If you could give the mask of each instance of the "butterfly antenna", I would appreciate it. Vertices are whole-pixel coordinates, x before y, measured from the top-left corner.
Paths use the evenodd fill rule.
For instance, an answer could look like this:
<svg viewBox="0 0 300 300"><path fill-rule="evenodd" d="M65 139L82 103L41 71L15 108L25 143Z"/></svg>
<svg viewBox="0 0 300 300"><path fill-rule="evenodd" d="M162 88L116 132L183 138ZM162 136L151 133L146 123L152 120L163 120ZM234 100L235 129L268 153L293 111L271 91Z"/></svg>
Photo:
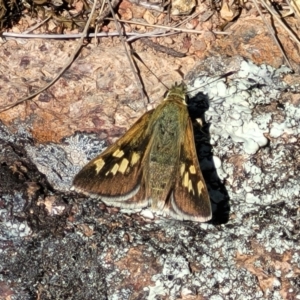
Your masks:
<svg viewBox="0 0 300 300"><path fill-rule="evenodd" d="M192 92L196 91L207 85L215 82L223 78L226 78L230 76L235 73L237 72L235 71L231 71L229 72L228 72L219 76L211 81L207 82L200 86L192 90L188 91L189 93Z"/></svg>
<svg viewBox="0 0 300 300"><path fill-rule="evenodd" d="M156 75L144 62L140 56L134 51L132 53L133 57L134 57L142 63L155 78L168 90L169 90L169 86L168 88Z"/></svg>

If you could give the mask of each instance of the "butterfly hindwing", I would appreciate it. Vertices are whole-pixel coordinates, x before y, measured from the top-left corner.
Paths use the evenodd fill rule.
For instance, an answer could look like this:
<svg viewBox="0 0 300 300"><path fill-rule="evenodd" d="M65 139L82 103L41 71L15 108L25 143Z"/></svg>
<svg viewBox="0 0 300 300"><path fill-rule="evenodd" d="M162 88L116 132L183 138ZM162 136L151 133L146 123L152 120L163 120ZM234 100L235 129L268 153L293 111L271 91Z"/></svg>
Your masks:
<svg viewBox="0 0 300 300"><path fill-rule="evenodd" d="M176 181L175 186L170 196L170 215L177 219L203 222L211 219L211 207L209 195L205 183L202 173L200 169L195 147L192 123L189 118L186 129L184 141L181 146L180 158L178 163Z"/></svg>

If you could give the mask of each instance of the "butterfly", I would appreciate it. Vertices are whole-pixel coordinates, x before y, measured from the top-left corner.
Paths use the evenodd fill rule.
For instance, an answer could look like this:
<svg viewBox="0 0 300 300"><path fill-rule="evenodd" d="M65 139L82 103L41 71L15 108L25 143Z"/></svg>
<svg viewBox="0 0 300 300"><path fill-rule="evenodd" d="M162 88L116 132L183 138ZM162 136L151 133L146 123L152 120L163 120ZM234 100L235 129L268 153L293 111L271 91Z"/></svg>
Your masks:
<svg viewBox="0 0 300 300"><path fill-rule="evenodd" d="M175 84L169 91L163 102L154 109L147 112L115 143L110 146L102 153L92 160L74 177L73 184L75 190L98 198L106 204L110 206L133 209L150 207L151 211L179 220L189 220L197 222L204 222L211 219L211 206L208 191L197 158L192 123L188 112L186 100L186 86L182 84Z"/></svg>

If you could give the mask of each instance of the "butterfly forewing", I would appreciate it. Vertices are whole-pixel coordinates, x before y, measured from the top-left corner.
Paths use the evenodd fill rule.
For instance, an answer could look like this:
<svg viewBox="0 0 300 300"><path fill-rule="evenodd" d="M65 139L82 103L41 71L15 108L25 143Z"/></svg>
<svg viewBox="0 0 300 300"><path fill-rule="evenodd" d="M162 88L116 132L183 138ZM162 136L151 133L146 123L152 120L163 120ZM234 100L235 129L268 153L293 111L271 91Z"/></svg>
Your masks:
<svg viewBox="0 0 300 300"><path fill-rule="evenodd" d="M100 197L104 202L119 206L125 207L128 201L128 207L136 206L137 207L146 206L147 204L136 203L146 199L140 199L136 200L137 196L144 197L144 184L142 180L143 164L144 156L151 137L146 131L141 130L141 128L147 128L149 124L153 110L151 110L143 115L117 142L109 147L102 153L86 165L75 177L73 183L75 189L84 193Z"/></svg>

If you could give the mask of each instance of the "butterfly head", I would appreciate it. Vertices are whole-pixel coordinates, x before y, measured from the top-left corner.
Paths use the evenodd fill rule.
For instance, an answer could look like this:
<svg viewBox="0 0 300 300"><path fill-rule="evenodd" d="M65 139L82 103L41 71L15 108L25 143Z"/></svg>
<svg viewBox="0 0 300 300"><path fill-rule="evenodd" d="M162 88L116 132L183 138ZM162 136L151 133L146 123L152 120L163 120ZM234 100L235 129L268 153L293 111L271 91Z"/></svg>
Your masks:
<svg viewBox="0 0 300 300"><path fill-rule="evenodd" d="M186 98L187 88L185 84L183 83L179 84L175 83L175 85L171 87L169 91L168 92L167 96L165 99L165 100L169 100L173 98L175 98L181 100L186 106Z"/></svg>

